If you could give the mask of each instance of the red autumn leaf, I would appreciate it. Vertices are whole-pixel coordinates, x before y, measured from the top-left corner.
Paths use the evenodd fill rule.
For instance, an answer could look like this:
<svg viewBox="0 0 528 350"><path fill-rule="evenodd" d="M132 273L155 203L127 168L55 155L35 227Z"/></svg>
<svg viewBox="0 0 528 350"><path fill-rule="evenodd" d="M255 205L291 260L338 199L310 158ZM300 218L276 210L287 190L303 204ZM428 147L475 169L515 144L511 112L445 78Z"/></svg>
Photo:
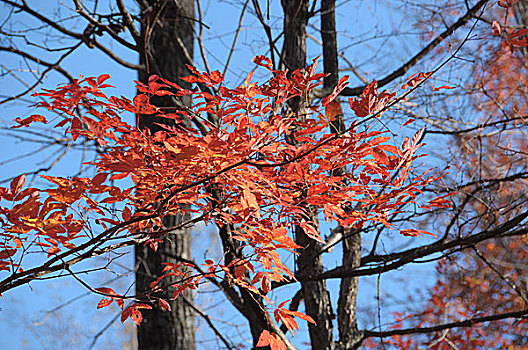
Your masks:
<svg viewBox="0 0 528 350"><path fill-rule="evenodd" d="M132 214L130 209L128 206L124 208L122 213L122 217L124 221L130 221Z"/></svg>
<svg viewBox="0 0 528 350"><path fill-rule="evenodd" d="M432 75L432 72L419 72L421 73L416 73L409 77L406 83L401 88L401 89L412 88L416 86L424 80L428 78Z"/></svg>
<svg viewBox="0 0 528 350"><path fill-rule="evenodd" d="M325 107L331 102L335 100L335 99L348 84L348 79L349 77L350 76L346 75L341 78L331 94L323 99L322 102L322 106Z"/></svg>
<svg viewBox="0 0 528 350"><path fill-rule="evenodd" d="M99 173L93 177L91 181L92 186L96 186L95 187L99 186L105 181L108 176L108 173Z"/></svg>
<svg viewBox="0 0 528 350"><path fill-rule="evenodd" d="M528 28L524 28L526 29L520 29L513 32L509 34L508 35L508 39L512 39L518 37L523 36L527 34L528 34Z"/></svg>
<svg viewBox="0 0 528 350"><path fill-rule="evenodd" d="M112 298L104 298L102 299L101 299L97 306L97 309L103 308L108 306L112 303L114 299Z"/></svg>
<svg viewBox="0 0 528 350"><path fill-rule="evenodd" d="M290 313L290 314L300 318L315 325L316 325L316 323L313 319L312 317L301 312L296 311L286 310L286 312Z"/></svg>
<svg viewBox="0 0 528 350"><path fill-rule="evenodd" d="M261 280L264 275L264 272L259 272L257 273L256 273L251 282L252 284L256 284L257 282ZM262 286L261 287L262 289Z"/></svg>
<svg viewBox="0 0 528 350"><path fill-rule="evenodd" d="M11 256L15 254L18 251L15 249L8 249L0 251L0 259L6 259Z"/></svg>
<svg viewBox="0 0 528 350"><path fill-rule="evenodd" d="M360 98L349 98L349 104L352 109L358 117L364 117L381 111L386 105L396 94L395 92L391 93L384 92L378 93L377 88L378 84L376 80L373 80L370 84L366 86Z"/></svg>
<svg viewBox="0 0 528 350"><path fill-rule="evenodd" d="M337 100L333 100L327 104L326 107L326 116L328 121L331 122L337 119L339 115L343 115L343 112L340 104Z"/></svg>
<svg viewBox="0 0 528 350"><path fill-rule="evenodd" d="M276 312L277 311L278 311L290 301L291 300L286 300L282 302L277 306Z"/></svg>
<svg viewBox="0 0 528 350"><path fill-rule="evenodd" d="M264 347L269 346L271 350L286 350L287 348L283 341L282 341L278 335L270 333L269 331L265 330L263 330L259 337L258 344L257 342L256 347Z"/></svg>
<svg viewBox="0 0 528 350"><path fill-rule="evenodd" d="M118 306L119 307L123 310L124 306L124 300L121 298L114 298L114 300Z"/></svg>
<svg viewBox="0 0 528 350"><path fill-rule="evenodd" d="M94 290L104 294L111 295L117 295L113 289L105 287L101 287L99 288L95 288Z"/></svg>
<svg viewBox="0 0 528 350"><path fill-rule="evenodd" d="M261 287L262 291L266 294L271 290L271 282L269 278L264 274L262 277L261 283Z"/></svg>
<svg viewBox="0 0 528 350"><path fill-rule="evenodd" d="M528 28L523 28L525 29L520 29L513 32L508 35L508 39L507 44L514 48L517 47L524 47L528 46Z"/></svg>
<svg viewBox="0 0 528 350"><path fill-rule="evenodd" d="M140 303L137 303L130 306L123 311L121 315L121 320L122 324L126 319L130 318L135 324L139 326L143 318L141 312L137 309L151 309L153 308L149 305Z"/></svg>
<svg viewBox="0 0 528 350"><path fill-rule="evenodd" d="M150 103L150 101L149 97L143 94L139 94L134 97L133 102L137 110L137 113L146 114L152 114L157 112L159 110L155 106Z"/></svg>
<svg viewBox="0 0 528 350"><path fill-rule="evenodd" d="M16 197L16 196L20 191L25 184L25 174L21 174L13 179L10 184L11 194L12 196Z"/></svg>
<svg viewBox="0 0 528 350"><path fill-rule="evenodd" d="M276 318L277 322L282 322L290 332L294 336L299 329L296 320L285 312L288 310L281 309L278 313L277 311Z"/></svg>
<svg viewBox="0 0 528 350"><path fill-rule="evenodd" d="M146 244L144 245L148 245L152 250L156 252L160 244L163 243L163 239L159 238L154 238L156 239L150 239L144 243Z"/></svg>
<svg viewBox="0 0 528 350"><path fill-rule="evenodd" d="M307 222L304 221L299 224L300 227L302 227L307 236L321 243L325 243L325 242L321 237L317 229L311 224Z"/></svg>
<svg viewBox="0 0 528 350"><path fill-rule="evenodd" d="M255 71L256 70L252 70L247 76L244 82L244 85L247 87L251 86L250 85L251 79Z"/></svg>
<svg viewBox="0 0 528 350"><path fill-rule="evenodd" d="M153 74L148 77L148 83L150 84L159 80L161 78L158 76L159 75Z"/></svg>
<svg viewBox="0 0 528 350"><path fill-rule="evenodd" d="M375 147L371 149L371 153L376 161L381 164L385 165L389 165L389 159L386 154L382 150L377 147Z"/></svg>
<svg viewBox="0 0 528 350"><path fill-rule="evenodd" d="M243 279L245 275L245 271L246 269L245 265L240 265L235 268L235 272L234 275L236 279Z"/></svg>
<svg viewBox="0 0 528 350"><path fill-rule="evenodd" d="M198 77L191 75L192 76L181 77L180 79L187 82L192 84L193 83L203 83L206 81L203 78L199 77Z"/></svg>
<svg viewBox="0 0 528 350"><path fill-rule="evenodd" d="M22 119L18 117L13 120L19 124L19 125L12 126L11 128L16 129L14 128L28 127L31 123L36 122L47 123L47 119L44 116L40 115L30 115L32 116Z"/></svg>
<svg viewBox="0 0 528 350"><path fill-rule="evenodd" d="M165 311L171 311L171 308L170 303L165 300L160 298L158 301L158 304L161 309Z"/></svg>
<svg viewBox="0 0 528 350"><path fill-rule="evenodd" d="M21 239L17 237L13 237L13 240L15 243L16 248L20 248L24 245L23 244Z"/></svg>
<svg viewBox="0 0 528 350"><path fill-rule="evenodd" d="M272 63L270 59L264 56L260 55L256 56L251 60L257 65L271 69L273 67Z"/></svg>
<svg viewBox="0 0 528 350"><path fill-rule="evenodd" d="M411 118L409 119L403 124L402 123L402 128L414 122L416 120Z"/></svg>
<svg viewBox="0 0 528 350"><path fill-rule="evenodd" d="M241 202L243 209L247 209L251 212L258 218L260 215L260 207L257 201L256 197L248 188L244 188L243 192L242 193Z"/></svg>
<svg viewBox="0 0 528 350"><path fill-rule="evenodd" d="M115 172L117 173L113 173L109 179L112 180L116 180L123 179L130 175L130 173L126 172L121 172L123 173Z"/></svg>
<svg viewBox="0 0 528 350"><path fill-rule="evenodd" d="M210 75L210 79L212 84L217 84L221 83L224 79L224 76L219 71L215 70L216 71L212 71Z"/></svg>
<svg viewBox="0 0 528 350"><path fill-rule="evenodd" d="M80 134L80 132L82 129L82 123L80 119L76 117L75 116L72 120L71 125L71 130L70 130L72 137L74 141L77 139Z"/></svg>
<svg viewBox="0 0 528 350"><path fill-rule="evenodd" d="M97 79L97 84L100 85L105 81L111 77L109 74L104 74L100 75Z"/></svg>
<svg viewBox="0 0 528 350"><path fill-rule="evenodd" d="M58 128L63 126L66 125L66 124L71 122L71 119L69 118L65 118L62 120L53 127Z"/></svg>
<svg viewBox="0 0 528 350"><path fill-rule="evenodd" d="M49 257L60 252L61 250L60 248L56 247L49 247L48 252L48 257Z"/></svg>

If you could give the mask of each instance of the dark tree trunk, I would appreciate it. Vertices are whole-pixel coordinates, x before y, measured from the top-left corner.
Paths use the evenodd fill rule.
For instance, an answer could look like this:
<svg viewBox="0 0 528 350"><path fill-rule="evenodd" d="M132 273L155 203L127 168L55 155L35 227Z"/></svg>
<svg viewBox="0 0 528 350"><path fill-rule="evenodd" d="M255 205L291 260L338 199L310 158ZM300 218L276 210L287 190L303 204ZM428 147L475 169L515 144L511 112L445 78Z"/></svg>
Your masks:
<svg viewBox="0 0 528 350"><path fill-rule="evenodd" d="M141 35L141 50L140 61L147 68L139 74L139 81L146 82L151 74L155 74L186 87L184 82L179 80L180 77L190 75L185 65L191 63L193 52L193 36L194 0L167 1L163 0L140 1L142 22ZM193 312L189 305L192 301L192 292L188 290L170 303L172 311L163 311L156 307L151 310L142 310L144 320L138 328L138 344L140 350L176 350L191 350L196 348ZM191 246L190 229L185 229L169 234L156 252L149 247L142 245L136 246L136 293L140 294L149 290L150 283L162 275L163 262L180 263L179 257L191 259ZM167 120L144 115L139 117L138 126L143 129L148 127L153 133L161 129L156 123L167 123ZM170 97L154 99L153 103L160 107L174 107L175 101ZM171 227L182 222L183 217L170 217L165 220L164 226ZM155 295L167 299L172 299L172 291L166 290Z"/></svg>
<svg viewBox="0 0 528 350"><path fill-rule="evenodd" d="M341 281L339 295L337 312L339 336L339 349L352 349L358 347L361 341L361 335L358 330L357 323L357 309L358 277L344 278ZM335 12L335 0L322 0L321 7L321 32L323 48L324 72L331 74L324 81L324 88L333 88L339 81L337 42L336 35ZM343 248L342 267L349 269L354 269L360 267L361 257L361 239L360 232L351 227L343 228ZM343 132L346 128L342 114L337 116L331 124L331 128L333 133ZM346 168L337 168L335 172L337 176L346 173Z"/></svg>
<svg viewBox="0 0 528 350"><path fill-rule="evenodd" d="M345 277L341 280L337 311L338 315L339 345L339 349L354 349L358 347L362 340L362 336L359 331L357 325L357 307L356 307L358 288L358 277ZM360 266L361 258L361 238L359 230L355 230L351 227L347 227L344 231L343 236L346 237L343 241L343 258L342 256L343 267L347 269L355 269Z"/></svg>
<svg viewBox="0 0 528 350"><path fill-rule="evenodd" d="M312 349L333 349L334 345L332 337L333 327L332 320L334 316L325 280L319 281L306 281L301 284L306 313L314 319L317 324L308 323ZM308 20L308 0L283 0L282 5L284 12L284 47L282 51L283 64L289 71L305 67L306 61L306 27ZM295 231L296 237L296 243L303 247L299 252L300 254L297 261L297 272L301 275L318 275L324 271L322 259L320 254L321 248L317 242L306 235L303 229L298 226ZM302 119L306 111L300 99L290 100L289 108L299 112L300 119ZM317 213L307 206L307 219L317 225ZM291 135L289 142L296 143L295 136Z"/></svg>

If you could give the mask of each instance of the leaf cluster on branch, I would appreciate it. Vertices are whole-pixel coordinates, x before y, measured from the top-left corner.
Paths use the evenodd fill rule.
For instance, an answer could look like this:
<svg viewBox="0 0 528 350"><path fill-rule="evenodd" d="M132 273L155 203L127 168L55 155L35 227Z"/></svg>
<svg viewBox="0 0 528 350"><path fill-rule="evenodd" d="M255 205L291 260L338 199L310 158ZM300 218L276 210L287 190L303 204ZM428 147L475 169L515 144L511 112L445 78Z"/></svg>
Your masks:
<svg viewBox="0 0 528 350"><path fill-rule="evenodd" d="M403 210L406 205L417 205L425 209L446 207L449 203L440 197L422 201L418 198L424 187L441 176L430 172L409 176L413 161L422 156L417 154L423 130L399 146L383 132L371 129L372 122L382 114L389 103L398 98L396 93L377 92L375 80L358 99L350 99L351 107L361 119L342 132L328 134L324 132L342 108L333 100L346 85L346 78L342 79L335 93L322 101L322 106L313 103L300 122L297 111L285 113L283 107L291 98L305 98L321 84L325 74L316 73L316 62L291 74L273 69L267 57L256 57L255 62L269 71L270 79L264 83L251 83L251 73L244 84L233 89L222 86L223 76L219 72L203 73L191 67L193 75L185 78L186 82L203 84L217 90L215 95L195 89L186 89L157 76L151 76L147 84L137 83L138 95L131 100L124 97L107 96L109 75L76 79L73 83L39 93L46 101L38 103L39 107L60 113L62 120L50 122L76 139L81 136L95 141L106 149L93 163L97 170L96 176L67 178L41 175L53 185L51 189L24 188L24 174L13 180L9 188L0 188L2 203L0 218L3 239L0 249L0 268L8 274L0 283L0 291L5 292L50 273L65 270L80 280L71 269L76 263L110 251L140 242L155 249L160 238L179 227L166 228L163 223L166 216L182 214L182 204L188 205L189 219L178 226L183 227L200 222L234 226L231 249L240 257L227 262L205 259L203 273L192 273L196 265L191 263L165 264L164 275L150 285L152 291L141 295L120 294L109 288L91 288L93 292L104 296L97 308L106 307L114 301L124 309L124 298L134 302L123 311L121 320L131 319L139 324L142 318L140 309L155 307L170 308L167 302L152 295L162 287L162 280L170 277L174 300L185 290L198 288L203 279L219 279L242 288L267 301L277 319L293 332L298 329L294 316L313 322L310 316L283 308L284 302L275 307L266 295L271 289L271 282L295 281L295 274L283 262L283 251L294 255L300 247L292 238L293 227L298 226L314 241L309 244L325 244L306 211L307 206L320 209L328 222L359 228L370 222L392 227L387 219L393 212ZM175 120L175 126L162 125L164 130L151 134L148 129L142 131L124 122L120 116L128 112L140 116L152 114ZM154 96L187 96L192 102L191 106L168 110L154 106L149 100ZM203 119L205 114L214 114L220 122L216 127L208 123L209 132L204 138L197 129L181 123L182 117ZM42 264L26 268L24 261L27 253L42 251ZM28 127L32 123L47 123L45 116L33 115L13 127ZM412 227L400 231L403 236L417 236L427 232ZM286 135L295 133L298 145L288 144ZM275 337L264 334L261 343L270 344ZM349 170L339 175L333 170L344 167ZM188 272L181 271L182 266L189 268Z"/></svg>

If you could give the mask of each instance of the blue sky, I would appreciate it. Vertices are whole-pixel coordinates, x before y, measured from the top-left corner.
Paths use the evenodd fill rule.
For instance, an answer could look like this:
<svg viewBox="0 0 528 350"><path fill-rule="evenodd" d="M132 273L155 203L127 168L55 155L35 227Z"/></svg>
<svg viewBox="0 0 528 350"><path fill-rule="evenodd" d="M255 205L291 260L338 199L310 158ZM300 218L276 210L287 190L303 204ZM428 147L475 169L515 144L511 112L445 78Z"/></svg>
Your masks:
<svg viewBox="0 0 528 350"><path fill-rule="evenodd" d="M64 277L21 287L4 295L4 301L0 301L0 335L0 348L25 349L89 348L94 336L114 318L118 310L114 305L103 310L95 310L99 298L89 293L74 280ZM399 3L355 0L339 2L337 21L339 34L338 39L345 55L370 80L390 72L410 56L418 51L422 44L413 28L405 21L404 12L389 8ZM242 7L238 1L203 1L204 21L211 29L205 31L205 46L211 67L223 71L228 49L231 45ZM74 76L97 76L103 73L109 73L117 95L134 96L135 72L123 68L107 57L85 46L64 62L64 67ZM434 272L430 267L412 266L402 271L397 271L382 276L380 288L389 302L383 309L383 318L390 317L389 312L404 304L409 295L423 291L434 282ZM254 15L246 12L236 48L227 75L227 84L234 85L241 83L253 65L250 60L257 54L268 54L263 31ZM39 146L17 141L3 132L0 137L3 148L0 159L0 181L49 163L50 149L40 153L35 151ZM133 260L132 254L128 254L113 271L121 273L99 273L84 277L93 283L125 290L132 282L133 277L130 270ZM230 306L223 304L213 309L220 329L241 340L249 339L248 330L220 322L227 319L234 324L244 324L243 318ZM114 348L129 340L132 328L130 321L122 326L118 320L96 340L95 349ZM77 173L83 158L80 151L74 150L63 157L53 169L53 174L70 175ZM359 309L376 306L377 277L361 279ZM27 97L28 102L0 106L3 122L34 113L34 108L29 106L32 97ZM16 75L29 79L28 74L15 55L1 53L0 62L5 67L21 67ZM9 95L23 86L12 76L1 76L0 95ZM199 258L204 249L199 242L211 242L208 230L195 230L193 236L194 248ZM270 15L274 35L278 35L282 20L278 15L279 1L270 1ZM325 261L329 267L338 265L341 258L339 246L332 254L327 254ZM219 301L215 295L204 294L197 297L204 308ZM57 75L50 75L40 87L51 88L64 81ZM309 60L320 55L321 49L314 40L309 39ZM292 297L293 288L284 288L271 297L284 300ZM305 348L301 343L307 339L306 327L301 323L301 329L294 342ZM337 304L338 281L329 281L333 304ZM55 2L46 2L41 13L53 14ZM116 47L131 63L138 61L134 55ZM202 322L199 329L207 340L213 337ZM22 153L29 153L27 157L11 162L2 161ZM424 70L430 70L443 56L429 60ZM12 24L16 28L23 28L30 23L29 19ZM205 342L198 348L215 349L215 342ZM195 61L198 67L204 66L195 48ZM351 86L362 83L351 74ZM400 240L386 239L386 244L405 243ZM400 34L396 37L384 36L395 30ZM0 6L0 23L6 14ZM424 244L429 238L407 239L419 241ZM311 30L312 37L319 39L318 32ZM102 258L93 264L103 264ZM237 336L238 331L245 332L245 335ZM399 139L407 133L402 132ZM347 66L341 61L341 67Z"/></svg>

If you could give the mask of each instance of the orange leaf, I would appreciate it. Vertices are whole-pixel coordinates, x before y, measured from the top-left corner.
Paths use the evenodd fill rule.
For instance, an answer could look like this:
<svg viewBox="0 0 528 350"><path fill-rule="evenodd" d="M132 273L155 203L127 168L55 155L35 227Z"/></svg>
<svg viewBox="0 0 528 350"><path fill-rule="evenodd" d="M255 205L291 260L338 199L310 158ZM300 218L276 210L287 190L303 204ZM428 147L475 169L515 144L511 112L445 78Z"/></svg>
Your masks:
<svg viewBox="0 0 528 350"><path fill-rule="evenodd" d="M47 123L47 121L45 117L41 115L30 115L32 116L22 119L18 117L13 120L19 124L19 125L12 126L11 128L17 128L26 127L30 125L30 124L34 122L38 122Z"/></svg>
<svg viewBox="0 0 528 350"><path fill-rule="evenodd" d="M260 55L253 57L252 61L256 64L263 67L270 68L268 69L272 68L272 63L270 59L264 56Z"/></svg>
<svg viewBox="0 0 528 350"><path fill-rule="evenodd" d="M11 192L11 193L15 198L20 191L24 185L25 183L25 174L21 174L12 180L10 184Z"/></svg>
<svg viewBox="0 0 528 350"><path fill-rule="evenodd" d="M5 259L15 254L17 250L15 249L5 249L7 250L0 251L0 259Z"/></svg>
<svg viewBox="0 0 528 350"><path fill-rule="evenodd" d="M310 316L305 314L301 312L295 311L287 310L287 312L306 321L316 325L316 322Z"/></svg>
<svg viewBox="0 0 528 350"><path fill-rule="evenodd" d="M166 311L171 311L171 307L169 303L165 300L163 299L159 299L158 302L159 307L163 310Z"/></svg>
<svg viewBox="0 0 528 350"><path fill-rule="evenodd" d="M239 280L243 278L245 274L245 269L246 271L245 265L240 265L235 268L235 272L234 274L236 279L240 279Z"/></svg>
<svg viewBox="0 0 528 350"><path fill-rule="evenodd" d="M114 299L112 298L104 298L98 303L97 308L98 309L106 307L110 305Z"/></svg>
<svg viewBox="0 0 528 350"><path fill-rule="evenodd" d="M82 128L82 123L80 119L76 117L72 119L71 128L70 132L74 141L77 139L80 133L80 131Z"/></svg>
<svg viewBox="0 0 528 350"><path fill-rule="evenodd" d="M302 222L298 225L303 229L307 236L319 242L324 244L325 242L321 237L319 233L315 227L307 222Z"/></svg>
<svg viewBox="0 0 528 350"><path fill-rule="evenodd" d="M270 333L269 331L265 330L263 330L256 345L256 347L264 347L268 346L273 350L286 350L287 348L283 341L282 341L278 335Z"/></svg>
<svg viewBox="0 0 528 350"><path fill-rule="evenodd" d="M123 220L126 221L130 221L132 214L131 216L131 211L129 207L125 207L123 210L122 215Z"/></svg>
<svg viewBox="0 0 528 350"><path fill-rule="evenodd" d="M343 115L343 112L339 102L336 100L332 101L326 105L326 116L328 121L331 122L335 120L339 115Z"/></svg>
<svg viewBox="0 0 528 350"><path fill-rule="evenodd" d="M253 209L255 215L258 219L260 216L260 209L259 205L255 196L248 188L244 188L242 195L241 202L242 205L244 209Z"/></svg>
<svg viewBox="0 0 528 350"><path fill-rule="evenodd" d="M101 287L99 288L95 288L94 290L101 293L109 295L117 295L113 289L105 287Z"/></svg>
<svg viewBox="0 0 528 350"><path fill-rule="evenodd" d="M341 78L331 94L323 99L322 101L322 105L323 107L327 106L330 102L334 101L335 99L339 94L348 84L348 79L349 77L350 76L346 75Z"/></svg>
<svg viewBox="0 0 528 350"><path fill-rule="evenodd" d="M115 298L114 300L118 306L122 309L123 309L124 305L124 300L120 298Z"/></svg>
<svg viewBox="0 0 528 350"><path fill-rule="evenodd" d="M261 288L264 293L268 293L271 289L271 282L269 278L265 275L263 275L261 282Z"/></svg>
<svg viewBox="0 0 528 350"><path fill-rule="evenodd" d="M50 247L48 250L48 257L52 256L52 255L57 253L61 251L60 248L56 247Z"/></svg>

